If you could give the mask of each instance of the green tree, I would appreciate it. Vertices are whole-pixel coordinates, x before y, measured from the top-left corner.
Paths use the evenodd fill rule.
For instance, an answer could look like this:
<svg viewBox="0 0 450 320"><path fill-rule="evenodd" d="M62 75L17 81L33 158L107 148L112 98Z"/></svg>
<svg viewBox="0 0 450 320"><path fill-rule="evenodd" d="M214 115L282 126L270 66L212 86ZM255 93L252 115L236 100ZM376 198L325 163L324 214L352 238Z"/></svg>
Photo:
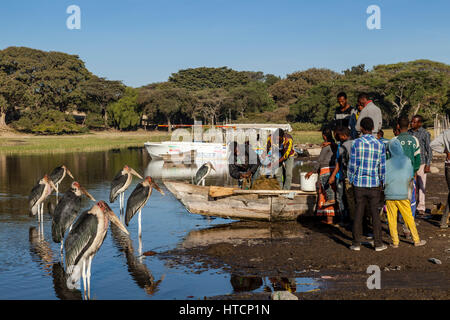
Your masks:
<svg viewBox="0 0 450 320"><path fill-rule="evenodd" d="M179 88L167 83L160 84L155 84L140 89L138 98L138 102L144 113L148 118L156 120L162 118L168 125L169 132L171 132L171 125L175 119L192 119L192 117L196 103L194 96L187 90L183 88Z"/></svg>
<svg viewBox="0 0 450 320"><path fill-rule="evenodd" d="M114 127L121 130L126 130L135 129L139 125L141 117L139 107L139 105L137 101L138 97L138 90L133 88L127 87L123 96L118 101L113 103L108 106L107 111L109 115L110 120Z"/></svg>
<svg viewBox="0 0 450 320"><path fill-rule="evenodd" d="M200 67L202 68L198 68L181 70L173 74L169 78L169 82L173 84L177 87L184 88L190 90L215 89L222 88L228 88L247 84L249 82L263 79L263 74L260 72L236 71L226 67L216 68Z"/></svg>

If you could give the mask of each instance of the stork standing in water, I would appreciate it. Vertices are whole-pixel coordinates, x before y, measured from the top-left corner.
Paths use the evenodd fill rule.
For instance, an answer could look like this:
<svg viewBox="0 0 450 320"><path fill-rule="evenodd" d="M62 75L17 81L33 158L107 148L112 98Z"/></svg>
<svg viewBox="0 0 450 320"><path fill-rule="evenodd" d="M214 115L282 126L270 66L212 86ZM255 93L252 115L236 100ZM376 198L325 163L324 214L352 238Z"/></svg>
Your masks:
<svg viewBox="0 0 450 320"><path fill-rule="evenodd" d="M67 173L73 180L74 178L72 174L67 168L65 165L63 165L61 166L56 168L51 172L50 177L50 178L56 186L56 195L57 201L58 203L59 185L65 177Z"/></svg>
<svg viewBox="0 0 450 320"><path fill-rule="evenodd" d="M139 253L142 257L142 248L141 241L142 237L141 226L141 213L142 209L148 201L152 193L153 187L163 195L166 195L160 188L152 179L149 175L142 182L138 184L129 197L127 203L125 219L125 223L127 227L130 221L137 212L139 212L138 217L138 225L139 247Z"/></svg>
<svg viewBox="0 0 450 320"><path fill-rule="evenodd" d="M61 243L61 256L63 253L63 241L64 235L67 229L71 227L79 212L81 208L81 198L82 194L86 195L90 199L95 202L95 198L90 194L76 181L71 184L71 188L64 195L61 200L58 204L53 212L52 217L52 238L55 243Z"/></svg>
<svg viewBox="0 0 450 320"><path fill-rule="evenodd" d="M67 282L69 289L74 289L79 283L80 275L83 279L84 298L86 299L86 291L87 293L87 299L90 299L90 286L91 264L93 258L101 246L107 234L108 226L110 221L121 229L124 233L129 234L127 230L107 204L103 201L100 201L89 210L83 212L76 221L68 235L65 242L65 253L66 271L69 277Z"/></svg>
<svg viewBox="0 0 450 320"><path fill-rule="evenodd" d="M194 184L196 185L200 185L201 182L204 187L204 185L206 177L210 174L211 170L212 170L216 171L214 167L211 162L207 162L200 167L196 173L194 180Z"/></svg>
<svg viewBox="0 0 450 320"><path fill-rule="evenodd" d="M29 196L29 203L30 213L33 217L37 214L39 225L39 234L43 237L43 219L44 203L46 198L52 193L52 189L57 189L53 182L49 179L48 175L44 175L44 177L38 181L38 183L33 187L31 192Z"/></svg>
<svg viewBox="0 0 450 320"><path fill-rule="evenodd" d="M132 179L132 174L139 178L143 179L135 170L126 165L125 165L121 171L119 171L111 183L110 197L110 201L112 204L119 195L120 207L121 214L122 216L122 211L124 207L124 193L131 183Z"/></svg>

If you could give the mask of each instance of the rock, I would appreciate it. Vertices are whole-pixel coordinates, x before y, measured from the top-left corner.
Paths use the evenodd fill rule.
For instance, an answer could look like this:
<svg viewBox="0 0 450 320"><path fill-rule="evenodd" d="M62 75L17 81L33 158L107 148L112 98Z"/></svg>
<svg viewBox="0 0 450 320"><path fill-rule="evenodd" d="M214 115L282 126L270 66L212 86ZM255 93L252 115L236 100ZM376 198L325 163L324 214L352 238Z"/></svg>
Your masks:
<svg viewBox="0 0 450 320"><path fill-rule="evenodd" d="M441 260L435 258L431 258L427 260L435 264L442 264Z"/></svg>
<svg viewBox="0 0 450 320"><path fill-rule="evenodd" d="M299 300L298 297L291 293L287 291L276 291L271 294L271 300Z"/></svg>

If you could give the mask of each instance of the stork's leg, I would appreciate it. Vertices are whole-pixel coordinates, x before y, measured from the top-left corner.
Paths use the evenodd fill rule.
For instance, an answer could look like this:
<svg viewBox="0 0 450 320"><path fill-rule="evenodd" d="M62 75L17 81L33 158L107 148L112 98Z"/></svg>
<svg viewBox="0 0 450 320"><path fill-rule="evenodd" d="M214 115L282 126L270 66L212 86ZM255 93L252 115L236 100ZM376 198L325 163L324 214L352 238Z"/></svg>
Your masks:
<svg viewBox="0 0 450 320"><path fill-rule="evenodd" d="M86 263L85 259L83 259L82 268L83 287L83 296L86 301Z"/></svg>
<svg viewBox="0 0 450 320"><path fill-rule="evenodd" d="M203 179L202 182L202 186L205 186L205 179Z"/></svg>
<svg viewBox="0 0 450 320"><path fill-rule="evenodd" d="M138 229L139 247L139 257L141 261L142 259L142 236L141 219L141 211L142 209L139 210L138 219Z"/></svg>
<svg viewBox="0 0 450 320"><path fill-rule="evenodd" d="M88 261L87 272L87 288L88 300L90 300L90 285L91 269L91 265L93 256L90 256Z"/></svg>

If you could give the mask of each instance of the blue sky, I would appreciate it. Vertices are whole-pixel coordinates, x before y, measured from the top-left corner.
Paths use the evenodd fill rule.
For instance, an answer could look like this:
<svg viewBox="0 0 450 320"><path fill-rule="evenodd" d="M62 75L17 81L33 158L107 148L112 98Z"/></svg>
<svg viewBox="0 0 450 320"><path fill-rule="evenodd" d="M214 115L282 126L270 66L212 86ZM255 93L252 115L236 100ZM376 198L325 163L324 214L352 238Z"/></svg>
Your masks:
<svg viewBox="0 0 450 320"><path fill-rule="evenodd" d="M312 67L325 67L339 72L354 65L364 63L368 66L420 59L429 59L450 64L450 1L444 0L369 0L313 1L295 0L192 0L188 1L168 0L131 0L127 1L81 0L16 0L0 2L0 49L12 46L25 46L48 51L59 51L79 55L91 72L111 80L122 80L125 84L136 87L155 82L166 81L171 74L181 69L204 66L213 67L227 66L237 70L250 70L276 74L283 77L287 74ZM381 30L368 30L366 26L367 15L366 10L369 5L378 5L381 9ZM67 7L74 4L81 8L81 30L70 30L66 28Z"/></svg>

